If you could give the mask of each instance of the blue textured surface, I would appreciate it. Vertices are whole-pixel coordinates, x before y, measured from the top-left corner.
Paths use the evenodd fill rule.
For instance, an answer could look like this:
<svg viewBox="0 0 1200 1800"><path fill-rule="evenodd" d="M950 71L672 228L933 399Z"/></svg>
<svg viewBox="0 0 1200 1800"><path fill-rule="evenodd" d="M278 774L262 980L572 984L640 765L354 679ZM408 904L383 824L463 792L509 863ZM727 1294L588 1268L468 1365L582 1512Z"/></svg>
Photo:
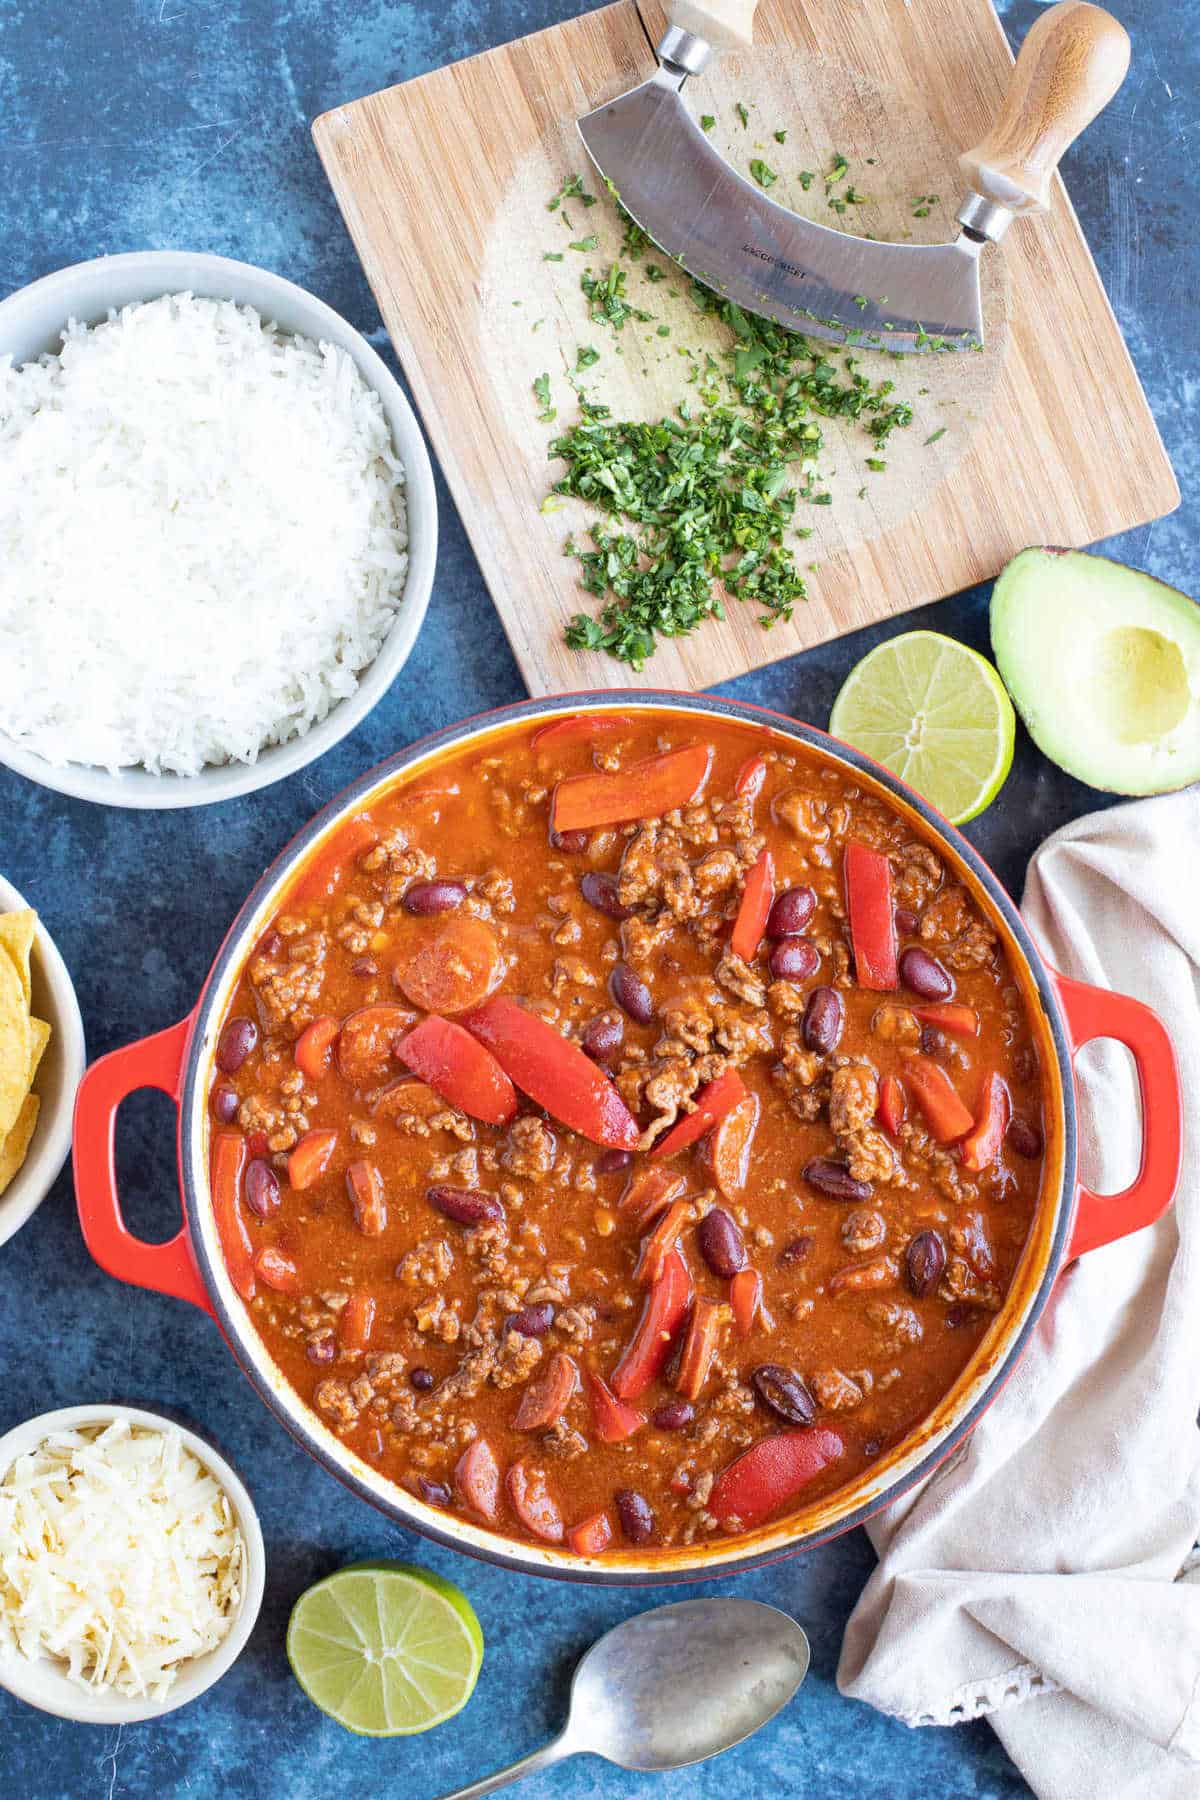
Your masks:
<svg viewBox="0 0 1200 1800"><path fill-rule="evenodd" d="M208 1698L161 1723L114 1732L63 1725L0 1697L0 1785L16 1800L92 1795L321 1796L331 1791L422 1800L530 1749L557 1728L574 1659L606 1625L646 1605L648 1597L516 1579L406 1538L342 1489L291 1443L242 1382L211 1323L191 1308L109 1282L83 1251L66 1175L33 1221L0 1255L0 1430L53 1405L117 1397L177 1408L221 1443L248 1478L260 1509L270 1558L266 1603L249 1652ZM382 345L377 313L309 143L308 121L329 106L569 16L573 0L226 0L0 0L0 294L64 264L108 251L165 246L213 250L267 266L311 287ZM189 1009L229 919L264 864L313 811L363 768L423 731L522 694L521 682L444 488L441 560L428 622L405 675L364 726L311 770L261 795L196 813L116 813L65 800L0 769L0 867L42 911L74 972L93 1055L175 1020ZM1183 483L1182 511L1107 547L1177 585L1193 586L1195 454L1189 427L1197 383L1197 258L1187 217L1199 195L1189 145L1200 126L1194 5L1144 0L1131 20L1135 65L1123 93L1067 161L1068 182ZM800 1698L776 1725L713 1768L653 1779L619 1775L589 1758L526 1784L529 1800L642 1795L687 1800L736 1784L746 1794L820 1795L822 1800L1014 1800L1028 1791L985 1725L915 1733L837 1695L833 1678L842 1626L871 1563L861 1534L738 1584L798 1615L813 1636L814 1671ZM287 1611L304 1586L342 1563L366 1555L414 1556L454 1576L474 1600L488 1649L476 1698L456 1723L413 1742L356 1741L322 1718L295 1688L282 1650ZM727 688L823 724L840 680L872 642L916 622L986 643L986 590L977 590L903 621L833 643ZM1104 800L1049 767L1023 739L1007 789L969 833L1018 892L1027 856L1048 830ZM119 1146L131 1223L148 1235L169 1236L177 1216L168 1104L142 1095L123 1114ZM1038 9L1024 0L1005 14L1014 38L1024 33Z"/></svg>

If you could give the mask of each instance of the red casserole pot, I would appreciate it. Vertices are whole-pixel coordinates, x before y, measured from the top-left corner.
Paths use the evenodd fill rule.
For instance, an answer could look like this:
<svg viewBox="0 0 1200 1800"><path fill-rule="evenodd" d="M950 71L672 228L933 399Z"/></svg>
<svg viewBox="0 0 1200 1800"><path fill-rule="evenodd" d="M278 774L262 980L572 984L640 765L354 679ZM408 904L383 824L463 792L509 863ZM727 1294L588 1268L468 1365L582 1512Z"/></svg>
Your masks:
<svg viewBox="0 0 1200 1800"><path fill-rule="evenodd" d="M330 1432L277 1372L226 1272L212 1214L208 1184L208 1091L217 1031L240 968L299 866L313 858L336 825L403 776L426 771L445 754L521 720L530 724L615 703L605 692L525 703L455 725L399 753L359 779L303 829L258 882L229 930L194 1010L178 1024L103 1057L89 1069L79 1089L74 1120L74 1168L78 1209L85 1241L100 1267L124 1281L179 1297L212 1313L257 1393L300 1442L340 1479L402 1526L517 1571L609 1583L643 1583L731 1574L811 1547L861 1522L928 1474L968 1433L1009 1376L1067 1262L1155 1222L1172 1200L1181 1161L1181 1095L1172 1044L1156 1015L1139 1002L1064 977L1045 965L1006 891L968 842L915 793L867 758L806 724L728 699L634 690L619 697L622 711L644 708L747 722L805 745L879 793L923 832L976 895L1000 933L1032 1017L1039 1021L1046 1088L1047 1162L1041 1201L1003 1310L954 1387L922 1425L854 1484L747 1535L670 1550L623 1552L589 1560L558 1548L516 1542L426 1505L378 1473ZM1105 1036L1126 1045L1135 1062L1143 1125L1142 1163L1134 1183L1116 1195L1098 1196L1078 1183L1074 1057L1085 1043ZM174 1239L159 1245L139 1240L125 1226L116 1186L113 1149L116 1112L127 1095L146 1086L166 1092L178 1105L178 1162L185 1223Z"/></svg>

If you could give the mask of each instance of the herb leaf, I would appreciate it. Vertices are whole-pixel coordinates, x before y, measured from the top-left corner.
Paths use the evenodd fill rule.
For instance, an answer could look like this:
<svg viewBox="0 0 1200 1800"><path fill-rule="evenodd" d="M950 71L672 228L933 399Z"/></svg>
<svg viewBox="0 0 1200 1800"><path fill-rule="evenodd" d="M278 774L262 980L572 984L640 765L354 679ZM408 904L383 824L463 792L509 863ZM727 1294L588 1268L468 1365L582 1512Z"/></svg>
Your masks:
<svg viewBox="0 0 1200 1800"><path fill-rule="evenodd" d="M778 179L777 173L761 158L752 158L749 165L751 174L755 181L764 189L769 189Z"/></svg>

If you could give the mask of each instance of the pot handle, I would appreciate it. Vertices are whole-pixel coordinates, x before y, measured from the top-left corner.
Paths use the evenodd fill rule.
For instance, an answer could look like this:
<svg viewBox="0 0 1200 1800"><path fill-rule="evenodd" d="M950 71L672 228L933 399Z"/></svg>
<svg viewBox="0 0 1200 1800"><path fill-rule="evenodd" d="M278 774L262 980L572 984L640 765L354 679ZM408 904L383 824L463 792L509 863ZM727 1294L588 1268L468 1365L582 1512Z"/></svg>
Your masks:
<svg viewBox="0 0 1200 1800"><path fill-rule="evenodd" d="M116 1114L122 1102L132 1093L147 1086L161 1090L179 1106L184 1054L193 1021L190 1016L175 1025L103 1056L86 1071L76 1095L73 1126L73 1163L77 1210L84 1239L97 1264L117 1279L186 1300L211 1313L211 1305L191 1254L186 1222L171 1240L156 1245L134 1236L125 1225L117 1189L114 1149Z"/></svg>
<svg viewBox="0 0 1200 1800"><path fill-rule="evenodd" d="M1128 1048L1134 1060L1142 1114L1142 1148L1139 1172L1131 1185L1119 1193L1100 1196L1080 1184L1068 1259L1072 1259L1153 1224L1171 1204L1179 1178L1182 1149L1182 1097L1177 1063L1170 1037L1155 1011L1137 1000L1051 972L1068 1028L1074 1055L1091 1040L1110 1037Z"/></svg>

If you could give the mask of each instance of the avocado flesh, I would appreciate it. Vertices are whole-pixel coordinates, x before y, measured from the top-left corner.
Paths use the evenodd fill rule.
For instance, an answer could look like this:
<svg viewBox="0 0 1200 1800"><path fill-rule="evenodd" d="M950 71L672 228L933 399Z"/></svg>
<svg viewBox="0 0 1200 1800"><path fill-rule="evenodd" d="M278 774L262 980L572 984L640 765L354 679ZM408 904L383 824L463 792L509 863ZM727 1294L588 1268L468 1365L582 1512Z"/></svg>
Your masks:
<svg viewBox="0 0 1200 1800"><path fill-rule="evenodd" d="M990 611L991 640L997 667L1033 740L1046 756L1084 783L1106 791L1139 796L1177 789L1200 779L1200 607L1187 596L1144 573L1091 554L1034 547L1015 556L995 582Z"/></svg>

